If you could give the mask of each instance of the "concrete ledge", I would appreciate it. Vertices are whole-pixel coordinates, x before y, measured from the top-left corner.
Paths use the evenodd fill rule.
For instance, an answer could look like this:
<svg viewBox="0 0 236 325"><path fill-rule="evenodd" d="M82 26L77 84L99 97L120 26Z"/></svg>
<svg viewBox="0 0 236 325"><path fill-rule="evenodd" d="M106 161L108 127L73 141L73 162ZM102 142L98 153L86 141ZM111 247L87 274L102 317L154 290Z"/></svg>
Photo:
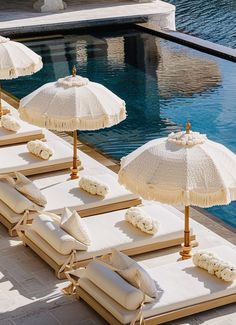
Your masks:
<svg viewBox="0 0 236 325"><path fill-rule="evenodd" d="M137 24L138 28L144 31L165 39L181 44L185 45L203 52L217 56L231 61L236 62L236 50L225 46L201 39L197 37L186 34L176 31L173 32L171 31L156 30L151 28L148 24L144 23L145 24Z"/></svg>
<svg viewBox="0 0 236 325"><path fill-rule="evenodd" d="M92 0L88 1L67 0L68 8L57 12L47 12L49 13L36 12L29 8L25 9L24 4L20 3L16 9L9 10L3 7L0 12L0 35L13 36L31 33L49 32L54 31L78 28L129 23L141 23L145 22L150 18L159 24L159 28L167 27L173 31L175 28L175 6L160 0L154 0L150 2L144 2L138 3L132 0L115 0L111 1L107 0L99 1ZM44 0L39 0L40 5Z"/></svg>

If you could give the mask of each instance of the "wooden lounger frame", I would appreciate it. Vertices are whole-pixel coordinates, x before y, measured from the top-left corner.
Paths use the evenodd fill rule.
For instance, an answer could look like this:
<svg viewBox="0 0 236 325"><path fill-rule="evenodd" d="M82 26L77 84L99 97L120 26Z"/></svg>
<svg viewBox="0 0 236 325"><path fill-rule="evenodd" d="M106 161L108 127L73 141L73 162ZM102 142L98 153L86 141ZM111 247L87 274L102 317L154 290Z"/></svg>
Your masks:
<svg viewBox="0 0 236 325"><path fill-rule="evenodd" d="M102 206L100 206L92 208L85 209L80 211L78 210L79 213L81 217L86 217L93 216L99 214L115 211L132 207L141 204L141 200L137 198L129 200L120 202L118 202ZM8 229L9 235L10 236L12 237L17 236L17 232L15 230L11 231L16 225L16 223L12 223L6 218L2 215L0 213L0 223L1 223Z"/></svg>
<svg viewBox="0 0 236 325"><path fill-rule="evenodd" d="M146 318L145 317L144 324L147 325L153 325L162 324L177 319L195 314L222 306L233 303L235 303L236 299L236 294L232 294L223 297L196 304L178 309ZM119 322L115 317L88 293L85 290L78 286L76 289L76 299L82 299L110 324L113 325L125 325ZM140 324L138 321L134 324Z"/></svg>
<svg viewBox="0 0 236 325"><path fill-rule="evenodd" d="M64 170L66 169L70 169L72 165L72 158L71 161L61 163L57 163L55 162L54 164L47 166L38 167L25 169L26 170L16 169L16 171L17 171L25 175L25 176L36 175L40 174L45 173L56 171ZM78 165L79 167L81 163L79 159L77 161ZM14 172L10 173L7 173L7 174L12 175L14 175ZM2 174L6 174L4 171Z"/></svg>
<svg viewBox="0 0 236 325"><path fill-rule="evenodd" d="M24 136L18 136L18 137L5 140L1 140L1 137L0 140L0 147L3 146L13 145L21 143L25 143L29 141L36 140L40 140L44 139L44 134L42 133L37 134Z"/></svg>
<svg viewBox="0 0 236 325"><path fill-rule="evenodd" d="M170 240L146 245L130 249L123 250L121 251L128 255L132 256L136 255L153 251L162 249L179 245L183 242L183 236L181 237ZM59 265L40 248L25 235L24 232L20 232L19 235L25 246L28 246L39 256L48 264L52 267L55 271L56 276L60 279L64 279L66 278L65 273L66 269L63 273L62 271L58 277L58 273L61 267L61 265ZM81 260L83 261L76 262L73 264L73 268L77 268L86 266L92 259L91 257L91 259ZM194 241L196 237L195 235L191 235L191 240Z"/></svg>

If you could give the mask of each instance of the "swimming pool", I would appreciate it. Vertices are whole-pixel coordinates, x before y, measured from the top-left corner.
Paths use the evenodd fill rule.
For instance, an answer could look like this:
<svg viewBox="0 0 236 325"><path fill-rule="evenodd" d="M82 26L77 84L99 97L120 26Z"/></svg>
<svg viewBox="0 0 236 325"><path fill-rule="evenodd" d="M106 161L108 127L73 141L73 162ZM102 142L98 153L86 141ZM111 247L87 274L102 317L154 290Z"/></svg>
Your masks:
<svg viewBox="0 0 236 325"><path fill-rule="evenodd" d="M183 0L168 0L167 2L174 4L176 7L176 25L178 30L183 31L207 40L227 46L232 48L236 48L236 0L212 0L208 1L202 0L195 1Z"/></svg>
<svg viewBox="0 0 236 325"><path fill-rule="evenodd" d="M21 98L45 83L69 74L73 65L76 63L80 74L105 85L126 101L128 114L128 118L118 126L94 132L80 132L80 139L87 142L113 158L119 159L144 143L155 138L165 136L172 131L178 130L185 125L186 120L190 119L194 130L207 134L210 139L223 143L236 153L236 65L231 62L205 54L189 48L173 43L134 29L107 32L100 32L83 35L66 35L54 39L26 42L26 45L43 56L44 66L43 70L32 76L10 81L3 82L4 88ZM208 210L232 226L236 227L236 202L226 207L215 207Z"/></svg>

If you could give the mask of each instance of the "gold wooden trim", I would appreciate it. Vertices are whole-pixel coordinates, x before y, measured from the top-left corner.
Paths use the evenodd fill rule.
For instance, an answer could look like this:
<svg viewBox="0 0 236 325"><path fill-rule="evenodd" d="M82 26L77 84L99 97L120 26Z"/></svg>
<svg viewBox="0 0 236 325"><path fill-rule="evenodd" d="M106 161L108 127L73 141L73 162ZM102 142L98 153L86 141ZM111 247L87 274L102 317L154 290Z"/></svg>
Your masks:
<svg viewBox="0 0 236 325"><path fill-rule="evenodd" d="M1 140L0 138L0 147L3 146L13 145L21 143L25 143L32 140L42 139L40 140L44 139L44 135L43 133L39 134L41 133L32 135L23 136L25 135L19 136L18 136L15 138L5 140Z"/></svg>
<svg viewBox="0 0 236 325"><path fill-rule="evenodd" d="M144 320L144 325L153 325L162 324L167 322L198 313L211 309L233 303L235 303L236 299L236 294L232 294L220 298L212 299L208 301L196 304L161 314L155 316L149 317ZM104 307L82 288L78 286L76 290L76 295L77 299L82 299L91 307L111 325L124 325L121 323L107 310ZM139 321L134 324L139 324Z"/></svg>
<svg viewBox="0 0 236 325"><path fill-rule="evenodd" d="M25 176L36 175L43 173L68 169L68 171L71 165L71 163L70 161L68 162L61 163L57 163L55 162L54 164L47 166L38 167L25 169L25 170L18 169L17 171L18 171L25 175ZM9 175L13 175L13 171L12 173L9 173ZM79 164L79 159L78 162Z"/></svg>
<svg viewBox="0 0 236 325"><path fill-rule="evenodd" d="M113 203L112 204L102 205L95 207L82 210L77 209L78 212L81 217L85 217L92 216L105 213L119 210L124 209L141 204L141 200L139 199L133 199L129 200Z"/></svg>

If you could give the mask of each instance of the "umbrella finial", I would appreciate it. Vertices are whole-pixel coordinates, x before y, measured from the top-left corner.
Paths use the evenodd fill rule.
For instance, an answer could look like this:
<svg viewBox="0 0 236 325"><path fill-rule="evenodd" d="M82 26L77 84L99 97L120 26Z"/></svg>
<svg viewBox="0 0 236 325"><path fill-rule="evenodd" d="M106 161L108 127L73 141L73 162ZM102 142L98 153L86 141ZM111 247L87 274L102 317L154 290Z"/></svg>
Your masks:
<svg viewBox="0 0 236 325"><path fill-rule="evenodd" d="M190 121L188 120L185 127L186 127L186 134L189 134L190 133L191 125Z"/></svg>
<svg viewBox="0 0 236 325"><path fill-rule="evenodd" d="M75 77L77 73L77 70L75 64L72 69L72 76Z"/></svg>

